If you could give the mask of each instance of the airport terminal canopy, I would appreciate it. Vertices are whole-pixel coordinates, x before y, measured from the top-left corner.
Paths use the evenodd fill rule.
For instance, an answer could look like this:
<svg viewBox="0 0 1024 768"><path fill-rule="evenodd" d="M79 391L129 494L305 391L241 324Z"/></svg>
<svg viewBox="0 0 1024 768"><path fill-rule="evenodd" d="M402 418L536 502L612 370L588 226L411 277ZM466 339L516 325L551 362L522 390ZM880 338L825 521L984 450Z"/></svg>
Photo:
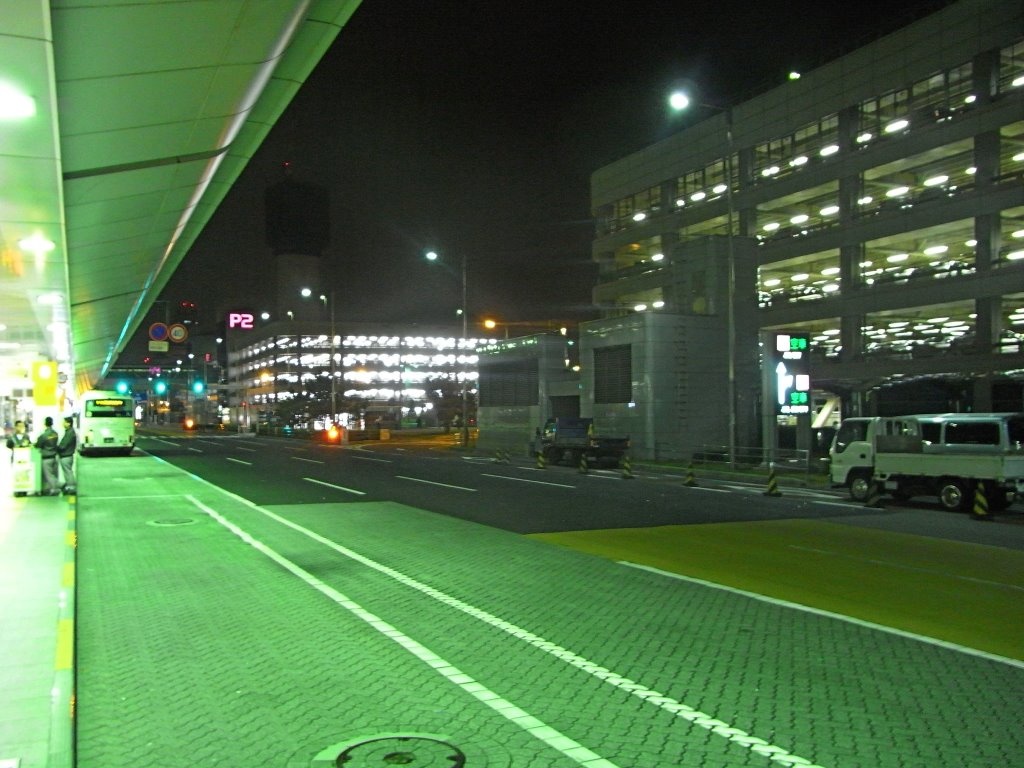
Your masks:
<svg viewBox="0 0 1024 768"><path fill-rule="evenodd" d="M107 372L219 204L303 82L359 5L357 0L0 0L0 277L0 379L24 379L33 361L56 360L80 392L96 384Z"/></svg>

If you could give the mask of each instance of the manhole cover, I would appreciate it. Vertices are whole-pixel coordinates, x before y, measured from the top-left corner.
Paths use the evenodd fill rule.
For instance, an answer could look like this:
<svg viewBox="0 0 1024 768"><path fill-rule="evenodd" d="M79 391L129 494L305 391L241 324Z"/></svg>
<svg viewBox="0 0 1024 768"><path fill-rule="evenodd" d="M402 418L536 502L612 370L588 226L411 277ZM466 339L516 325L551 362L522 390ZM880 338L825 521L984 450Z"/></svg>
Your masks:
<svg viewBox="0 0 1024 768"><path fill-rule="evenodd" d="M450 743L433 737L393 735L380 737L353 744L340 753L334 764L339 768L388 768L392 766L412 766L416 768L458 768L465 765L465 756L462 751Z"/></svg>
<svg viewBox="0 0 1024 768"><path fill-rule="evenodd" d="M163 519L151 520L148 524L155 526L180 526L194 524L197 520L190 518L167 518Z"/></svg>

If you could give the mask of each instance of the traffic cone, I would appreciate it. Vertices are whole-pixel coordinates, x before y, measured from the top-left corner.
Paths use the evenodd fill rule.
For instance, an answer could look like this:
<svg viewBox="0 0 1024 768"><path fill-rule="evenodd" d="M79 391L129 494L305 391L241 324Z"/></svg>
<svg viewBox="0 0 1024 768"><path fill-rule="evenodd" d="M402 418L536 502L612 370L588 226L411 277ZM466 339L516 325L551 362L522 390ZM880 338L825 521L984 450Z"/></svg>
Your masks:
<svg viewBox="0 0 1024 768"><path fill-rule="evenodd" d="M782 493L779 491L774 468L774 462L769 462L769 471L766 490L763 493L763 495L775 497L782 496Z"/></svg>
<svg viewBox="0 0 1024 768"><path fill-rule="evenodd" d="M631 461L629 455L624 455L622 461L622 467L621 467L623 479L635 479L631 468Z"/></svg>
<svg viewBox="0 0 1024 768"><path fill-rule="evenodd" d="M687 487L697 487L698 484L695 478L693 467L691 462L687 468L686 472L686 476L683 485Z"/></svg>
<svg viewBox="0 0 1024 768"><path fill-rule="evenodd" d="M991 520L987 497L986 495L984 482L978 482L975 489L972 517L977 520Z"/></svg>
<svg viewBox="0 0 1024 768"><path fill-rule="evenodd" d="M579 467L579 474L587 474L589 470L587 458L585 454L581 454L580 458Z"/></svg>

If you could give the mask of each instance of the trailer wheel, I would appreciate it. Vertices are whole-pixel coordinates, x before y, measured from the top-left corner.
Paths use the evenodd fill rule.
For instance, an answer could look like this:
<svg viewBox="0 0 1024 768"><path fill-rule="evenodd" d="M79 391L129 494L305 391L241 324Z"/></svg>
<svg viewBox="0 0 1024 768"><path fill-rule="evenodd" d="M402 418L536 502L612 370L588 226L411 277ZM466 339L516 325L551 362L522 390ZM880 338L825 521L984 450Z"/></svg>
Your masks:
<svg viewBox="0 0 1024 768"><path fill-rule="evenodd" d="M952 511L965 511L972 502L971 486L968 482L957 478L946 478L939 483L938 500L943 508Z"/></svg>
<svg viewBox="0 0 1024 768"><path fill-rule="evenodd" d="M849 482L849 490L851 498L856 501L861 502L867 501L870 496L872 488L872 479L869 473L861 471L851 475Z"/></svg>

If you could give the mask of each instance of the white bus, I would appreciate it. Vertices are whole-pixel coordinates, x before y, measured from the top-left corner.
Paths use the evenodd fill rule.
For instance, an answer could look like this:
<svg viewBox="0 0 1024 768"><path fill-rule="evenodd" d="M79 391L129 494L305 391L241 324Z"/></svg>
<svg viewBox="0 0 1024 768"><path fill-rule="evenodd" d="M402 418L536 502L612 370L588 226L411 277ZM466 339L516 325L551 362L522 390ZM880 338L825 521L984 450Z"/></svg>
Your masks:
<svg viewBox="0 0 1024 768"><path fill-rule="evenodd" d="M135 442L135 420L134 416L135 404L131 397L108 391L88 391L81 396L78 418L78 436L79 452L84 455L93 453L100 454L131 455Z"/></svg>

